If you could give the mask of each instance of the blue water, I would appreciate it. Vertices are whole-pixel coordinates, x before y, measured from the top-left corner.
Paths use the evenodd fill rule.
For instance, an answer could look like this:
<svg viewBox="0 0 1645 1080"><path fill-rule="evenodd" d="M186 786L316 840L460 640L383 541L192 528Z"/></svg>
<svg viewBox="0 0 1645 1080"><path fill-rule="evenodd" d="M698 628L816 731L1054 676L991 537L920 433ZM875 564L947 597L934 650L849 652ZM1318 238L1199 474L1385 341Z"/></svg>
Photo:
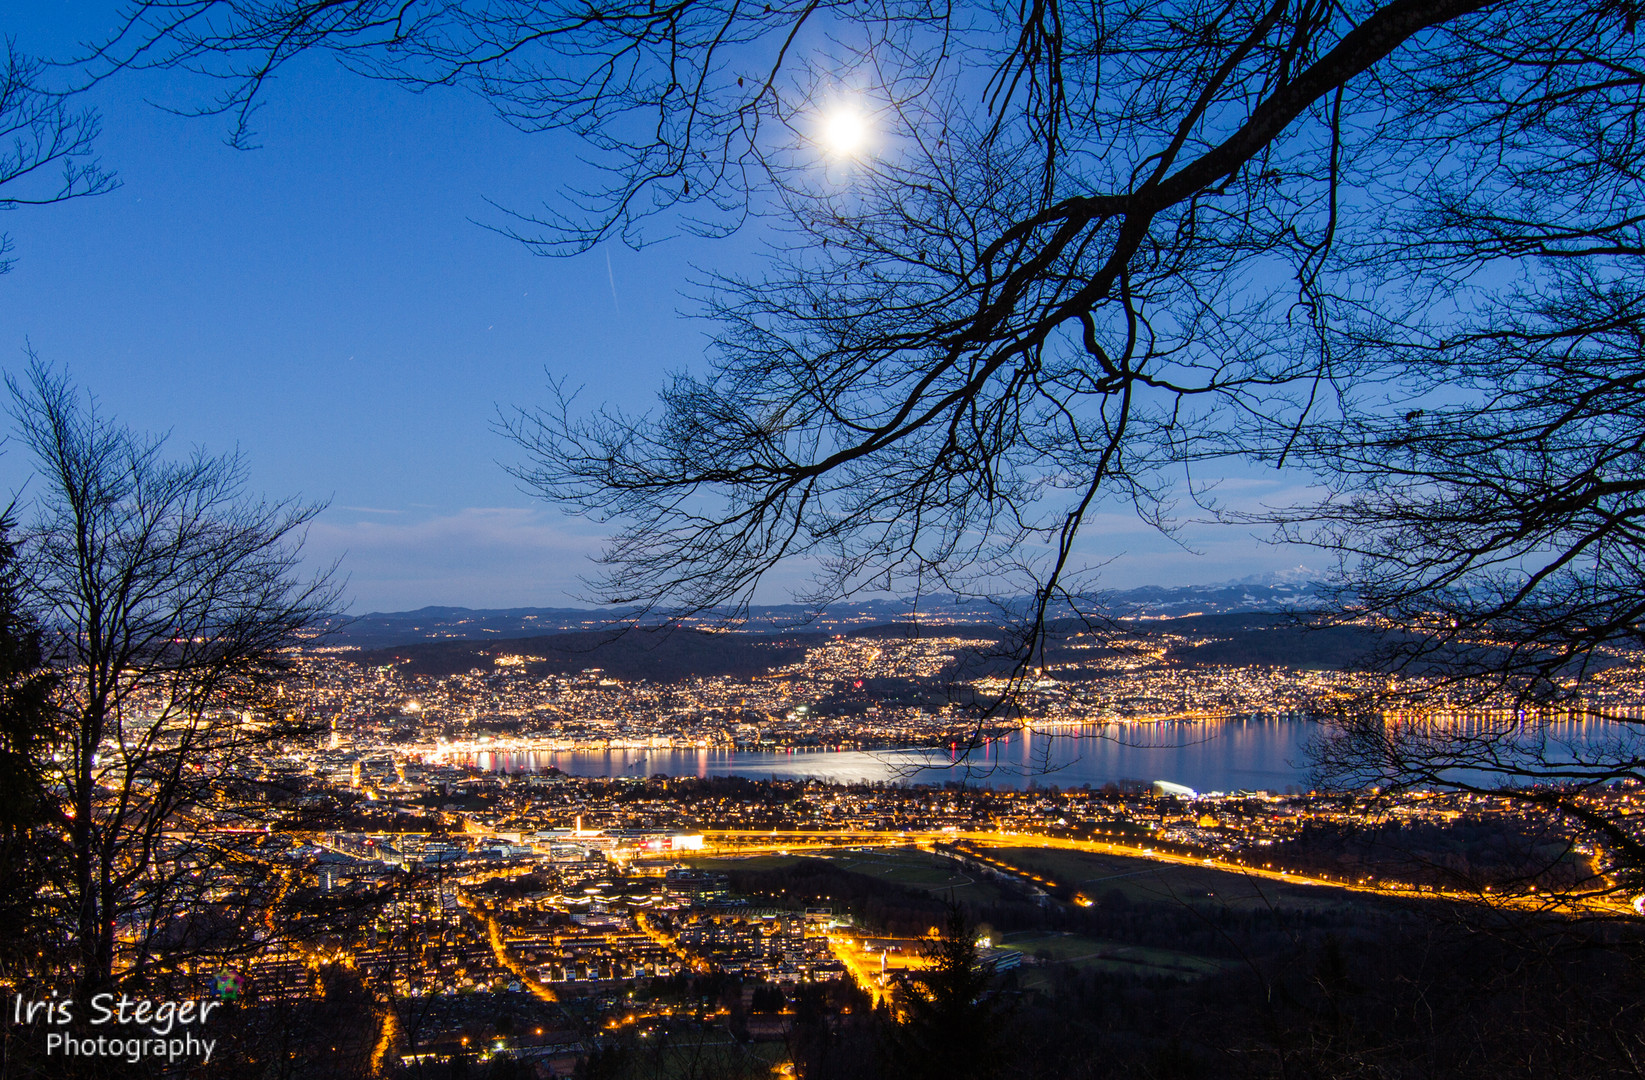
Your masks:
<svg viewBox="0 0 1645 1080"><path fill-rule="evenodd" d="M1070 733L1019 732L991 742L966 757L921 751L827 751L760 752L719 750L618 750L587 752L499 752L468 755L462 759L486 770L514 773L543 771L551 766L577 776L740 776L758 779L816 778L839 782L876 781L931 785L952 781L1009 788L1102 786L1110 782L1167 780L1203 792L1249 789L1281 792L1310 786L1306 741L1317 729L1305 720L1178 724L1095 725Z"/></svg>
<svg viewBox="0 0 1645 1080"><path fill-rule="evenodd" d="M552 767L576 776L740 776L758 779L818 778L838 782L878 781L911 784L956 782L1005 788L1102 786L1109 783L1168 781L1204 793L1259 789L1279 793L1312 788L1314 781L1308 744L1322 732L1318 724L1297 718L1186 723L1105 724L1046 732L1017 732L962 755L924 751L842 751L622 750L570 752L479 752L453 758L487 770L514 773L542 771ZM1447 736L1484 737L1502 760L1532 765L1532 774L1571 777L1592 775L1582 763L1645 760L1645 715L1633 710L1615 720L1560 718L1529 722L1507 713L1464 715L1436 721L1433 728ZM1471 752L1455 762L1447 779L1488 788L1525 782L1525 777L1480 771L1485 763Z"/></svg>

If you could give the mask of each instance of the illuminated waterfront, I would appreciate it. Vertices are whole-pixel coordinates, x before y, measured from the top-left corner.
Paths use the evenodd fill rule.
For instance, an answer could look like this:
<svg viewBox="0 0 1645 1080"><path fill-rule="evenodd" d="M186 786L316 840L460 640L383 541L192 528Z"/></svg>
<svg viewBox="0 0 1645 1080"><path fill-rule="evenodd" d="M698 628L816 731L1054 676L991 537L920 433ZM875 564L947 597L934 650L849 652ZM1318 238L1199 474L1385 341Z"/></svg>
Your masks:
<svg viewBox="0 0 1645 1080"><path fill-rule="evenodd" d="M1273 720L1091 725L1077 731L1022 732L990 740L963 757L959 751L796 749L772 752L710 747L691 749L656 748L448 750L445 759L509 774L543 772L551 768L576 776L740 776L755 779L814 778L838 782L875 781L932 784L955 782L1015 789L1050 786L1076 787L1167 780L1201 791L1263 790L1281 793L1311 786L1308 743L1322 732L1319 724L1298 718ZM1524 728L1526 738L1538 740L1550 756L1577 756L1599 744L1641 738L1633 725L1564 718Z"/></svg>
<svg viewBox="0 0 1645 1080"><path fill-rule="evenodd" d="M486 770L513 773L543 772L550 768L581 776L740 776L752 778L816 778L840 782L869 781L939 784L952 781L1015 788L1055 785L1073 787L1165 779L1204 791L1254 789L1281 791L1308 785L1305 741L1319 729L1306 721L1094 725L1077 734L1024 732L989 741L962 760L957 750L934 752L907 750L868 751L812 749L770 752L709 748L688 749L646 748L598 750L502 750L451 754L447 760L468 762Z"/></svg>

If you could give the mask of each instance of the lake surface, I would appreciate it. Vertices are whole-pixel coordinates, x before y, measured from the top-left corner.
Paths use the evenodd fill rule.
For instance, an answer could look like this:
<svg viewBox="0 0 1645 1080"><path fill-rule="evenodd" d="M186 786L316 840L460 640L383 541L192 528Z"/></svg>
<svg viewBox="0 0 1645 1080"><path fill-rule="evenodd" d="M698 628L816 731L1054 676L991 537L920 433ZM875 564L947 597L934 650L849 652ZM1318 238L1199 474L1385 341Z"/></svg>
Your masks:
<svg viewBox="0 0 1645 1080"><path fill-rule="evenodd" d="M920 750L763 752L701 749L475 752L447 757L491 772L530 773L555 768L575 776L740 776L756 779L816 778L837 782L878 781L909 784L961 783L1001 788L1072 787L1164 780L1204 793L1259 789L1283 794L1312 787L1309 742L1321 733L1320 725L1302 718L1186 723L1169 722L1092 725L1075 729L1014 733L977 748L968 757ZM1621 722L1565 718L1518 724L1505 713L1481 719L1457 718L1444 722L1454 731L1477 731L1481 723L1544 762L1645 759L1645 722L1636 711ZM1497 778L1470 771L1451 774L1484 787L1496 787Z"/></svg>
<svg viewBox="0 0 1645 1080"><path fill-rule="evenodd" d="M577 776L741 776L753 779L817 778L839 782L874 781L932 785L951 781L1020 789L1031 786L1098 787L1110 782L1167 780L1203 792L1248 789L1282 792L1309 787L1306 741L1318 729L1307 721L1275 720L1202 724L1140 724L1091 726L1073 731L1015 733L977 748L967 759L924 751L827 751L760 752L704 749L473 753L459 758L485 770L513 773L540 772L552 767Z"/></svg>

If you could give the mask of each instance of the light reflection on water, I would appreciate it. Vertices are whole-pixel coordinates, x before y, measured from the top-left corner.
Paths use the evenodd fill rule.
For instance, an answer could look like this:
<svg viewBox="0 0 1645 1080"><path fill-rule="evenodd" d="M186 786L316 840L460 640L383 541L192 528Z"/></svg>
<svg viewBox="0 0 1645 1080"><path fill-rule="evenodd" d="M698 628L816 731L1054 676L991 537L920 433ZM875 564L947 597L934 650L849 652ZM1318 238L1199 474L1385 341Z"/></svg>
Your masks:
<svg viewBox="0 0 1645 1080"><path fill-rule="evenodd" d="M1167 780L1202 792L1248 790L1307 790L1311 781L1308 742L1321 732L1318 724L1301 718L1213 722L1091 725L1081 729L1015 733L989 742L966 757L952 751L887 750L883 751L803 750L764 752L717 749L618 749L602 751L502 751L447 755L448 759L510 774L540 772L552 767L574 776L741 776L753 779L817 778L841 783L867 781L919 784L954 782L1007 788L1100 786L1112 782ZM1519 727L1515 734L1527 745L1539 745L1546 759L1645 757L1645 734L1637 723L1558 718ZM1482 721L1447 722L1462 729L1503 731L1504 716ZM1456 776L1491 788L1497 781L1480 773L1460 773Z"/></svg>
<svg viewBox="0 0 1645 1080"><path fill-rule="evenodd" d="M1167 780L1203 791L1250 789L1283 790L1308 786L1304 741L1316 728L1303 720L1205 724L1094 725L1075 732L1020 732L992 741L961 759L955 752L815 750L763 752L716 749L617 749L606 751L506 751L453 755L448 760L464 761L489 771L528 773L554 768L576 776L742 776L754 779L816 778L838 782L875 781L932 784L954 781L999 787L1103 785L1110 782Z"/></svg>

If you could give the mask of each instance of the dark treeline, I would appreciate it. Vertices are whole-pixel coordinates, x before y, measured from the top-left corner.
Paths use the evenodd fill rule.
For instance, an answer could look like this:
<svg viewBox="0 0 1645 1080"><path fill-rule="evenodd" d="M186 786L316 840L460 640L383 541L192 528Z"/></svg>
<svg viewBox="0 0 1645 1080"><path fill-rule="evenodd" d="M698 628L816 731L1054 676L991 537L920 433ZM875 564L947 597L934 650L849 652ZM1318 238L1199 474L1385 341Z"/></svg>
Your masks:
<svg viewBox="0 0 1645 1080"><path fill-rule="evenodd" d="M511 653L531 657L523 669L532 676L577 675L592 667L613 678L663 683L690 678L723 675L749 677L800 659L807 648L823 643L824 636L812 633L762 634L713 633L677 627L649 627L603 631L584 631L505 640L418 642L349 655L350 660L363 666L401 665L408 674L442 677L465 673L476 668L492 670L494 657Z"/></svg>
<svg viewBox="0 0 1645 1080"><path fill-rule="evenodd" d="M1640 1019L1639 943L1602 942L1592 931L1561 926L1523 926L1488 932L1438 918L1374 935L1315 930L1287 935L1277 949L1245 957L1222 972L1190 983L1054 967L1045 968L1050 989L1024 993L1013 1023L1018 1059L1003 1075L1030 1077L1547 1077L1632 1076L1629 1051Z"/></svg>
<svg viewBox="0 0 1645 1080"><path fill-rule="evenodd" d="M1205 896L1153 902L1110 889L1090 908L1038 904L1008 888L997 902L963 907L970 924L996 935L1069 933L1102 943L1108 952L1097 966L1061 963L1045 951L1028 949L1024 966L995 977L992 992L1004 1005L992 1036L1003 1050L1003 1064L978 1071L975 1078L1155 1078L1536 1077L1631 1076L1645 1000L1645 941L1629 927L1507 915L1435 904L1370 900L1303 906L1286 903L1230 905ZM920 934L941 923L947 906L942 896L842 870L818 858L774 869L730 871L733 887L753 898L801 903L831 902L869 933ZM887 1011L797 1009L790 989L789 1048L802 1075L815 1080L890 1080L896 1076L884 1046L892 1019ZM1206 961L1195 973L1172 970L1140 950L1168 950ZM611 1077L650 1075L613 1069Z"/></svg>

